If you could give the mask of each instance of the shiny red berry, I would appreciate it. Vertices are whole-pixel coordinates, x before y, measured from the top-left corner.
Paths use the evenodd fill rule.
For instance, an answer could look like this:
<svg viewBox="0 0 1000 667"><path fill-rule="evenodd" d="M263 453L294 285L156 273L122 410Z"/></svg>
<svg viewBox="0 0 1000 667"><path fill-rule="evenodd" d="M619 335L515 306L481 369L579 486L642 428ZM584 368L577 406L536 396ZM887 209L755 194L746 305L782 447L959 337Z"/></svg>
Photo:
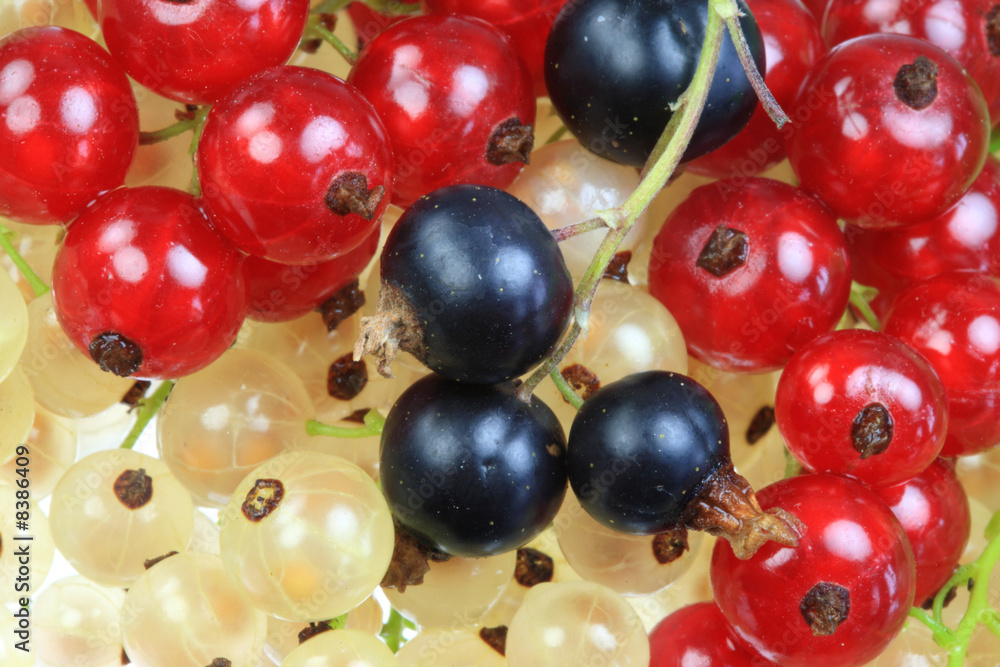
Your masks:
<svg viewBox="0 0 1000 667"><path fill-rule="evenodd" d="M759 372L781 368L796 350L835 325L846 307L850 286L850 268L845 242L832 213L816 197L789 185L768 179L750 178L739 188L731 179L699 187L670 215L654 241L650 263L650 292L670 310L682 330L690 354L711 365L730 371Z"/></svg>
<svg viewBox="0 0 1000 667"><path fill-rule="evenodd" d="M121 185L140 141L137 104L125 73L94 41L74 31L57 27L30 28L9 34L0 43L0 215L31 223L68 223L101 193Z"/></svg>
<svg viewBox="0 0 1000 667"><path fill-rule="evenodd" d="M105 369L118 375L147 379L175 378L199 370L221 355L233 343L244 318L246 300L240 253L212 227L192 196L169 188L143 187L116 190L102 197L70 226L58 253L53 272L53 299L58 319L70 339Z"/></svg>
<svg viewBox="0 0 1000 667"><path fill-rule="evenodd" d="M808 474L774 483L757 493L762 509L781 507L802 522L798 547L791 548L768 542L749 560L737 560L727 541L716 542L710 569L714 598L739 637L762 656L785 667L853 667L863 665L877 656L902 628L912 604L915 586L914 557L903 528L883 501L860 483L843 477L824 474Z"/></svg>
<svg viewBox="0 0 1000 667"><path fill-rule="evenodd" d="M649 635L651 659L649 667L687 667L696 666L713 667L768 667L773 664L747 651L714 601L693 604L679 609L662 620L651 630Z"/></svg>
<svg viewBox="0 0 1000 667"><path fill-rule="evenodd" d="M244 252L285 264L316 264L347 252L361 244L376 229L392 195L393 159L386 134L372 106L351 86L331 75L312 68L278 67L253 76L211 109L198 149L197 162L207 208L216 226Z"/></svg>
<svg viewBox="0 0 1000 667"><path fill-rule="evenodd" d="M251 75L267 68L284 64L294 52L301 38L309 10L309 0L100 0L98 7L100 25L109 50L131 76L145 86L171 99L194 104L214 102Z"/></svg>
<svg viewBox="0 0 1000 667"><path fill-rule="evenodd" d="M535 101L529 73L506 37L500 30L479 19L429 14L397 23L380 32L363 50L348 79L372 103L387 129L396 163L396 174L392 202L406 208L421 196L444 186L469 183L503 188L510 184L520 171L532 146Z"/></svg>
<svg viewBox="0 0 1000 667"><path fill-rule="evenodd" d="M813 113L796 120L786 143L789 160L802 187L820 197L840 218L863 227L886 228L919 221L939 214L955 203L975 180L986 158L990 127L987 107L978 87L956 60L930 43L915 38L896 35L868 35L839 45L815 66L797 94L792 108L809 108Z"/></svg>

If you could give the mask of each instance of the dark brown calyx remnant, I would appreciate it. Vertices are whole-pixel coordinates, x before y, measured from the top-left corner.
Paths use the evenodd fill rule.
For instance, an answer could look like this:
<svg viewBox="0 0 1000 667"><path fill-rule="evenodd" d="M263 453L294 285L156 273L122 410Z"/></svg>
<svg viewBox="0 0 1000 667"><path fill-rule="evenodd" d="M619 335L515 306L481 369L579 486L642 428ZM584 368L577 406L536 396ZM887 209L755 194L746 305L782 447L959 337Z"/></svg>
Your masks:
<svg viewBox="0 0 1000 667"><path fill-rule="evenodd" d="M742 231L728 228L724 225L719 225L708 240L696 261L697 266L720 278L725 276L740 267L746 262L748 253L748 243L746 235Z"/></svg>
<svg viewBox="0 0 1000 667"><path fill-rule="evenodd" d="M276 479L257 479L254 485L247 494L241 507L243 515L251 522L258 522L262 520L278 507L284 495L284 488L282 482Z"/></svg>
<svg viewBox="0 0 1000 667"><path fill-rule="evenodd" d="M986 39L989 51L994 56L1000 56L1000 4L993 6L991 10L985 15L985 29Z"/></svg>
<svg viewBox="0 0 1000 667"><path fill-rule="evenodd" d="M379 185L372 189L368 188L366 176L358 172L344 172L332 181L324 201L330 210L339 215L356 214L366 220L372 220L385 192L384 186Z"/></svg>
<svg viewBox="0 0 1000 667"><path fill-rule="evenodd" d="M387 378L394 378L390 365L399 349L410 353L423 364L427 355L422 326L417 312L401 289L392 283L383 282L380 291L376 315L372 317L362 318L360 335L353 351L354 360L359 360L365 355L376 355L378 373Z"/></svg>
<svg viewBox="0 0 1000 667"><path fill-rule="evenodd" d="M507 119L496 126L490 137L486 151L487 161L493 165L500 166L515 162L522 162L527 164L534 142L533 125L524 126L517 117Z"/></svg>
<svg viewBox="0 0 1000 667"><path fill-rule="evenodd" d="M316 54L324 41L320 38L313 38L306 40L301 40L299 44L299 49L305 53L310 54Z"/></svg>
<svg viewBox="0 0 1000 667"><path fill-rule="evenodd" d="M779 508L763 512L749 483L735 471L731 462L727 462L711 473L685 510L682 519L682 524L689 529L702 531L728 539L735 555L742 560L751 558L762 545L772 540L789 547L796 547L802 530L801 523L793 515Z"/></svg>
<svg viewBox="0 0 1000 667"><path fill-rule="evenodd" d="M819 582L810 589L801 600L799 609L803 617L812 630L814 636L831 636L840 624L848 617L850 610L850 592L845 588L836 584L824 582Z"/></svg>
<svg viewBox="0 0 1000 667"><path fill-rule="evenodd" d="M329 395L335 399L347 401L351 400L358 396L367 384L368 379L367 366L363 360L355 361L351 352L333 361L328 370L327 381L327 390Z"/></svg>
<svg viewBox="0 0 1000 667"><path fill-rule="evenodd" d="M745 436L748 444L753 445L766 435L770 429L775 423L775 413L773 407L765 405L759 409L749 423Z"/></svg>
<svg viewBox="0 0 1000 667"><path fill-rule="evenodd" d="M137 380L122 398L120 402L133 408L137 406L139 402L144 396L151 384L151 382L146 380Z"/></svg>
<svg viewBox="0 0 1000 667"><path fill-rule="evenodd" d="M516 555L516 563L514 577L518 584L525 587L531 587L541 583L549 582L553 579L554 567L554 562L552 558L543 552L532 548L524 547L517 550Z"/></svg>
<svg viewBox="0 0 1000 667"><path fill-rule="evenodd" d="M921 110L929 106L935 99L937 95L936 77L938 70L938 65L925 56L921 55L916 58L912 64L904 64L899 68L893 82L893 86L896 97L903 103L915 110Z"/></svg>
<svg viewBox="0 0 1000 667"><path fill-rule="evenodd" d="M665 565L670 563L681 557L685 551L689 549L687 530L680 528L655 535L652 544L653 554L658 563Z"/></svg>
<svg viewBox="0 0 1000 667"><path fill-rule="evenodd" d="M231 667L231 661L223 657L219 657L221 658L216 658L208 665L205 667Z"/></svg>
<svg viewBox="0 0 1000 667"><path fill-rule="evenodd" d="M502 625L497 627L489 628L485 627L480 630L479 634L481 639L492 648L497 651L500 655L505 656L506 641L508 630L507 626Z"/></svg>
<svg viewBox="0 0 1000 667"><path fill-rule="evenodd" d="M141 468L137 470L125 470L117 477L113 485L113 490L116 496L125 507L131 510L139 509L150 501L153 491L152 478L146 474L145 469Z"/></svg>
<svg viewBox="0 0 1000 667"><path fill-rule="evenodd" d="M174 550L160 556L150 559L146 559L144 562L144 568L146 571L158 563L170 557L178 554L178 552Z"/></svg>
<svg viewBox="0 0 1000 667"><path fill-rule="evenodd" d="M893 434L893 421L891 415L885 406L876 402L867 405L855 416L851 426L851 438L854 449L859 453L862 460L874 455L878 455L886 451L891 442Z"/></svg>
<svg viewBox="0 0 1000 667"><path fill-rule="evenodd" d="M391 562L388 569L381 582L382 587L396 588L400 593L405 592L407 586L422 584L424 576L430 569L430 562L443 562L449 559L447 555L432 550L418 540L394 519L395 537L395 543Z"/></svg>
<svg viewBox="0 0 1000 667"><path fill-rule="evenodd" d="M357 410L356 410L346 417L343 418L343 422L344 421L361 424L365 423L364 419L365 417L371 409L369 408L362 408Z"/></svg>
<svg viewBox="0 0 1000 667"><path fill-rule="evenodd" d="M121 653L121 665L127 665L132 663L128 656L123 646L122 648Z"/></svg>
<svg viewBox="0 0 1000 667"><path fill-rule="evenodd" d="M141 348L135 343L124 336L115 332L104 332L94 337L89 345L88 350L91 357L104 371L109 372L121 377L127 377L133 374L141 367L143 360L143 354Z"/></svg>
<svg viewBox="0 0 1000 667"><path fill-rule="evenodd" d="M632 258L632 251L624 250L615 254L605 270L602 278L620 281L620 282L629 283L628 270L628 265Z"/></svg>
<svg viewBox="0 0 1000 667"><path fill-rule="evenodd" d="M561 370L562 377L576 390L581 393L581 396L585 401L592 397L600 388L600 381L594 373L584 366L580 364L573 364Z"/></svg>
<svg viewBox="0 0 1000 667"><path fill-rule="evenodd" d="M323 303L318 309L329 332L333 331L344 321L359 310L365 303L365 296L359 285L359 281L356 279L340 289Z"/></svg>
<svg viewBox="0 0 1000 667"><path fill-rule="evenodd" d="M298 633L298 641L300 645L309 639L324 632L332 630L332 628L327 621L323 621L319 622L311 622L308 627L305 628Z"/></svg>

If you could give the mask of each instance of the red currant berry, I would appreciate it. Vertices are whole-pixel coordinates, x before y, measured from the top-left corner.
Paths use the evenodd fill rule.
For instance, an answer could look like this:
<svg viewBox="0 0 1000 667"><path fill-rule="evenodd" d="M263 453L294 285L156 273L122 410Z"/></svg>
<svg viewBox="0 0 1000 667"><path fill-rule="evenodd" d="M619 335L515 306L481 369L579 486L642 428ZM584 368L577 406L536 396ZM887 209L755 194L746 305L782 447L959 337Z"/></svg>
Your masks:
<svg viewBox="0 0 1000 667"><path fill-rule="evenodd" d="M396 179L391 202L405 208L430 191L449 185L470 183L505 188L519 173L532 146L535 103L529 73L503 33L482 20L429 14L391 25L376 36L362 52L348 79L372 103L385 125L396 162Z"/></svg>
<svg viewBox="0 0 1000 667"><path fill-rule="evenodd" d="M424 12L439 14L448 13L475 17L486 21L503 31L510 39L513 46L530 71L535 95L541 97L547 94L544 78L544 53L546 41L557 14L567 0L494 0L490 2L479 0L423 0Z"/></svg>
<svg viewBox="0 0 1000 667"><path fill-rule="evenodd" d="M254 73L286 62L298 46L308 16L309 0L100 0L99 22L109 50L131 76L145 86L171 99L194 104L214 102Z"/></svg>
<svg viewBox="0 0 1000 667"><path fill-rule="evenodd" d="M22 30L6 36L0 44L0 214L23 222L38 223L68 223L99 194L122 184L139 142L139 118L135 99L126 75L95 42L76 32L56 26Z"/></svg>
<svg viewBox="0 0 1000 667"><path fill-rule="evenodd" d="M352 27L357 38L358 46L358 51L362 50L374 36L388 26L408 18L406 14L387 14L371 8L363 2L356 0L347 5L346 11L351 21Z"/></svg>
<svg viewBox="0 0 1000 667"><path fill-rule="evenodd" d="M244 274L247 290L248 318L259 321L275 322L295 319L317 308L342 288L353 282L369 263L377 251L381 229L377 227L360 246L338 257L313 264L295 266L276 263L256 256L248 256L244 263Z"/></svg>
<svg viewBox="0 0 1000 667"><path fill-rule="evenodd" d="M770 179L751 178L738 188L733 181L721 181L698 188L670 215L654 241L650 263L650 293L661 301L675 317L683 333L690 354L711 365L730 371L759 372L781 368L797 349L834 326L846 308L850 287L850 270L845 241L832 213L818 199L796 188ZM718 313L746 314L718 319Z"/></svg>
<svg viewBox="0 0 1000 667"><path fill-rule="evenodd" d="M949 409L948 435L940 455L950 457L981 452L1000 443L1000 310L1000 279L968 271L953 271L930 278L907 289L896 298L883 324L883 332L899 338L926 357L940 377L946 393Z"/></svg>
<svg viewBox="0 0 1000 667"><path fill-rule="evenodd" d="M920 2L884 2L880 0L833 0L828 4L823 22L823 35L828 45L832 46L858 36L877 33L886 33L908 35L929 41L956 59L977 83L987 102L993 125L1000 121L1000 4L995 0L935 0Z"/></svg>
<svg viewBox="0 0 1000 667"><path fill-rule="evenodd" d="M693 604L677 610L659 622L650 632L651 667L689 667L693 666L746 667L768 667L773 664L748 652L736 636L732 628L715 603L711 601Z"/></svg>
<svg viewBox="0 0 1000 667"><path fill-rule="evenodd" d="M233 343L244 318L246 298L242 275L242 255L213 229L191 195L167 188L145 187L116 190L103 196L71 225L56 258L53 274L53 292L57 317L69 338L104 369L117 375L148 379L176 378L199 370L221 355Z"/></svg>
<svg viewBox="0 0 1000 667"><path fill-rule="evenodd" d="M918 221L940 214L957 201L977 177L987 155L990 122L986 105L975 83L955 59L926 41L898 35L868 35L837 46L816 65L799 90L791 108L811 109L813 113L797 118L786 142L789 160L803 188L817 194L839 217L863 227L884 228Z"/></svg>
<svg viewBox="0 0 1000 667"><path fill-rule="evenodd" d="M777 424L789 450L804 467L813 472L829 472L850 475L871 486L893 485L915 475L935 460L944 442L947 425L947 404L941 382L926 360L911 348L892 337L875 332L858 330L841 330L820 336L798 351L785 368L778 383L775 407Z"/></svg>
<svg viewBox="0 0 1000 667"><path fill-rule="evenodd" d="M916 583L915 604L921 604L934 596L953 574L970 536L971 518L968 497L955 473L954 465L950 461L938 459L918 475L897 485L875 488L874 492L888 505L902 525L913 549L916 563Z"/></svg>
<svg viewBox="0 0 1000 667"><path fill-rule="evenodd" d="M825 474L810 474L780 481L758 492L761 508L782 507L802 522L798 547L790 548L774 543L765 544L750 560L738 560L727 542L717 541L710 566L714 598L739 637L760 655L785 667L850 667L863 665L877 656L902 628L913 600L915 581L913 553L902 527L887 506L873 492L851 479Z"/></svg>
<svg viewBox="0 0 1000 667"><path fill-rule="evenodd" d="M384 129L370 104L352 87L330 74L312 68L280 67L257 74L211 108L198 149L197 162L207 209L218 228L246 253L286 264L315 264L357 248L377 228L391 196L393 169L392 155Z"/></svg>
<svg viewBox="0 0 1000 667"><path fill-rule="evenodd" d="M1000 277L1000 162L990 156L976 181L957 203L942 214L930 220L890 230L871 230L847 225L845 232L851 257L854 280L879 289L879 295L872 304L878 314L883 315L899 292L920 280L954 269L971 269Z"/></svg>
<svg viewBox="0 0 1000 667"><path fill-rule="evenodd" d="M826 51L819 29L818 22L799 0L747 0L760 29L765 47L766 63L765 83L781 107L794 116L796 110L791 104L799 86L813 66ZM716 150L688 164L688 171L718 178L753 176L782 161L786 155L783 135L762 106L758 106L746 127L731 140Z"/></svg>

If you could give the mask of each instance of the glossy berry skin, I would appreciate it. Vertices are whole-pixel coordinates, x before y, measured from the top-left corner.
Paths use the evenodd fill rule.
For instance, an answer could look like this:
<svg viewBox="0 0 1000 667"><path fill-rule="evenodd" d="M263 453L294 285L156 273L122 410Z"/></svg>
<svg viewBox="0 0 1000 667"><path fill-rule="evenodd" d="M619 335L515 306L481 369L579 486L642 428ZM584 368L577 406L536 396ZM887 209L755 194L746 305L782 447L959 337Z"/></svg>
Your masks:
<svg viewBox="0 0 1000 667"><path fill-rule="evenodd" d="M568 0L423 0L422 4L425 13L465 15L482 19L499 28L509 37L515 49L530 71L535 95L541 97L547 94L544 78L544 53L546 41L552 25L558 13Z"/></svg>
<svg viewBox="0 0 1000 667"><path fill-rule="evenodd" d="M244 260L244 277L247 293L248 318L258 321L273 322L293 320L319 307L329 298L352 281L369 265L377 250L381 230L378 226L360 246L338 257L314 264L294 265L279 264L259 257L249 256Z"/></svg>
<svg viewBox="0 0 1000 667"><path fill-rule="evenodd" d="M664 371L648 371L631 375L603 387L583 404L573 422L568 441L568 466L570 483L584 509L597 521L616 531L633 534L657 534L681 523L683 511L705 481L721 466L730 461L728 425L719 405L706 389L688 377Z"/></svg>
<svg viewBox="0 0 1000 667"><path fill-rule="evenodd" d="M841 219L865 228L886 228L916 222L939 214L955 203L975 180L986 158L990 126L986 104L974 81L953 58L928 42L900 35L868 35L836 46L816 65L799 90L792 107L813 109L813 113L797 122L786 143L789 160L802 188L818 195ZM935 80L936 94L920 99L904 93L900 98L895 84L901 69L922 62L937 69ZM918 109L903 101L908 98Z"/></svg>
<svg viewBox="0 0 1000 667"><path fill-rule="evenodd" d="M197 160L205 204L216 226L244 252L285 264L314 264L347 252L361 244L377 227L392 195L393 161L388 139L375 111L355 89L334 76L313 68L277 67L253 76L211 109L198 149ZM340 208L327 201L340 182L352 175L359 175L361 207Z"/></svg>
<svg viewBox="0 0 1000 667"><path fill-rule="evenodd" d="M645 163L672 115L668 106L688 87L698 63L707 20L707 4L698 0L584 0L566 5L552 26L545 52L545 78L552 104L571 133L590 151L618 163L640 167ZM728 34L724 36L718 63L705 108L682 160L690 161L719 147L745 127L758 103ZM745 15L739 21L759 71L765 71L763 40L754 18L744 3L737 3Z"/></svg>
<svg viewBox="0 0 1000 667"><path fill-rule="evenodd" d="M672 613L659 622L650 632L651 667L687 667L691 665L717 665L727 667L768 667L774 664L746 651L714 601L691 604Z"/></svg>
<svg viewBox="0 0 1000 667"><path fill-rule="evenodd" d="M17 31L0 40L0 214L25 223L68 223L100 193L122 185L139 142L139 122L136 101L125 73L96 42L74 31L57 27L42 27Z"/></svg>
<svg viewBox="0 0 1000 667"><path fill-rule="evenodd" d="M130 76L145 86L168 98L192 104L213 103L250 76L265 69L284 64L296 49L303 32L309 9L308 0L255 0L251 2L233 2L229 0L100 0L98 21L109 50Z"/></svg>
<svg viewBox="0 0 1000 667"><path fill-rule="evenodd" d="M797 109L791 104L799 86L813 66L826 51L819 29L818 22L799 0L751 0L747 3L760 28L765 49L767 67L764 76L765 83L778 103L793 121L797 114L812 113L807 109ZM688 164L687 169L694 173L720 178L751 177L779 163L785 158L784 135L792 130L793 125L787 125L780 131L762 106L758 105L746 126L731 140L712 152Z"/></svg>
<svg viewBox="0 0 1000 667"><path fill-rule="evenodd" d="M530 208L511 195L489 187L464 185L443 188L423 197L403 214L388 236L381 257L382 290L389 284L402 292L422 326L425 351L422 360L432 371L464 383L492 384L524 375L554 349L568 325L573 295L573 283L554 238Z"/></svg>
<svg viewBox="0 0 1000 667"><path fill-rule="evenodd" d="M348 4L346 11L357 39L358 45L358 51L362 50L372 38L387 26L408 18L407 14L388 14L375 10L359 0L354 0Z"/></svg>
<svg viewBox="0 0 1000 667"><path fill-rule="evenodd" d="M883 323L882 331L901 340L921 353L936 370L945 389L949 407L949 429L941 456L952 457L982 452L1000 442L1000 279L968 271L952 271L928 279L914 285L898 295Z"/></svg>
<svg viewBox="0 0 1000 667"><path fill-rule="evenodd" d="M823 35L829 47L855 37L877 33L886 33L908 35L931 42L956 59L977 83L988 104L992 125L1000 121L1000 13L995 0L933 0L917 3L885 3L878 0L831 0L827 5L823 25Z"/></svg>
<svg viewBox="0 0 1000 667"><path fill-rule="evenodd" d="M922 356L897 339L882 333L860 330L839 330L818 337L796 353L782 372L775 400L775 416L782 436L789 450L802 465L811 472L828 472L853 476L871 487L893 485L916 475L935 460L944 443L948 420L944 390L936 373Z"/></svg>
<svg viewBox="0 0 1000 667"><path fill-rule="evenodd" d="M650 263L650 293L661 301L675 317L682 330L690 354L711 365L730 372L760 372L780 369L797 350L835 325L846 307L850 286L850 267L845 242L832 213L818 199L799 189L770 179L752 178L739 186L731 179L699 187L670 215L654 241ZM700 258L721 224L746 235L746 261L721 276L699 265ZM731 313L732 317L718 318L718 313Z"/></svg>
<svg viewBox="0 0 1000 667"><path fill-rule="evenodd" d="M244 318L246 297L242 274L242 255L212 227L192 196L169 188L145 187L116 190L102 197L71 225L55 260L52 285L57 318L70 339L89 357L93 341L105 332L115 332L132 342L141 352L141 362L132 373L116 373L142 379L176 378L199 370L221 355L233 343Z"/></svg>
<svg viewBox="0 0 1000 667"><path fill-rule="evenodd" d="M903 526L914 552L916 567L916 589L914 601L918 606L936 594L952 575L967 544L971 529L970 509L967 495L955 473L953 462L939 458L915 477L893 486L874 488L874 492L886 503Z"/></svg>
<svg viewBox="0 0 1000 667"><path fill-rule="evenodd" d="M472 386L429 375L407 389L389 412L382 432L379 469L381 488L394 515L401 524L432 547L453 556L482 557L508 552L528 542L551 522L561 504L566 491L565 436L554 413L535 396L528 404L517 398L512 385Z"/></svg>
<svg viewBox="0 0 1000 667"><path fill-rule="evenodd" d="M471 183L503 188L510 184L520 171L525 160L497 164L489 159L491 138L500 125L515 118L523 127L535 123L535 101L528 69L518 57L506 36L498 29L480 19L440 15L417 16L395 24L382 31L364 48L348 79L371 102L387 129L396 163L396 177L392 203L406 208L424 194L448 185Z"/></svg>
<svg viewBox="0 0 1000 667"><path fill-rule="evenodd" d="M1000 161L991 156L987 160L978 178L957 203L940 215L926 221L888 230L870 230L849 225L844 229L852 262L853 278L862 284L878 288L879 294L871 304L879 316L884 315L893 300L902 290L919 281L953 269L969 269L1000 277Z"/></svg>
<svg viewBox="0 0 1000 667"><path fill-rule="evenodd" d="M779 506L802 521L798 547L788 548L772 542L763 546L751 559L740 561L726 541L717 541L711 562L711 580L714 599L739 636L754 652L785 667L850 667L863 665L877 656L901 630L913 601L915 584L914 557L903 528L879 497L856 481L828 474L809 474L781 481L759 490L757 497L764 510ZM846 600L850 607L844 618L843 607L831 615L840 624L809 623L805 610L816 609L817 594L826 589L836 601Z"/></svg>

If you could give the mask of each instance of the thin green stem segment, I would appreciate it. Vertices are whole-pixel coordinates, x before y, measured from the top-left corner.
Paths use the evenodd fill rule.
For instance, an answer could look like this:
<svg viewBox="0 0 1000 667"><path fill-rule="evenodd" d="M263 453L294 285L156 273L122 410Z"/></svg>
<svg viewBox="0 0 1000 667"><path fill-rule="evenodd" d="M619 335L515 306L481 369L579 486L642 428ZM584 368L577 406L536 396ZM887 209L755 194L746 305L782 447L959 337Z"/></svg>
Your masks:
<svg viewBox="0 0 1000 667"><path fill-rule="evenodd" d="M134 425L120 446L123 449L132 449L147 425L158 412L166 401L175 384L172 380L165 380L151 396L140 399L137 405L139 411Z"/></svg>
<svg viewBox="0 0 1000 667"><path fill-rule="evenodd" d="M14 233L6 227L0 224L0 246L10 259L31 287L36 297L40 297L48 292L50 288L43 282L23 258L14 246L11 240Z"/></svg>
<svg viewBox="0 0 1000 667"><path fill-rule="evenodd" d="M332 630L336 630L345 628L347 623L348 614L346 613L329 621L328 624Z"/></svg>
<svg viewBox="0 0 1000 667"><path fill-rule="evenodd" d="M689 88L681 95L674 108L675 112L661 136L647 164L640 184L632 195L616 209L602 212L600 216L611 228L575 292L573 317L568 334L550 357L518 389L518 397L527 402L536 386L555 369L587 328L590 309L600 280L620 245L640 214L646 209L674 172L691 139L707 97L710 83L716 67L723 37L724 18L737 11L735 0L709 0L709 9L704 41L698 65Z"/></svg>
<svg viewBox="0 0 1000 667"><path fill-rule="evenodd" d="M763 76L757 68L739 23L739 18L742 14L737 8L735 12L725 16L725 21L739 57L750 82L766 112L780 130L789 119L765 84Z"/></svg>
<svg viewBox="0 0 1000 667"><path fill-rule="evenodd" d="M196 157L197 151L203 132L206 121L210 110L210 106L203 106L194 112L195 116L192 122L194 123L194 132L188 153L192 160L193 167L192 178L190 188L191 194L196 197L201 197L201 188Z"/></svg>
<svg viewBox="0 0 1000 667"><path fill-rule="evenodd" d="M148 132L140 132L140 145L150 145L165 141L189 131L194 130L197 125L196 119L185 119L177 122L160 130Z"/></svg>
<svg viewBox="0 0 1000 667"><path fill-rule="evenodd" d="M584 400L580 397L569 383L565 379L557 367L551 371L550 377L553 381L561 393L568 403L578 410L582 407Z"/></svg>
<svg viewBox="0 0 1000 667"><path fill-rule="evenodd" d="M359 438L376 436L380 435L384 427L385 419L378 410L372 409L364 416L364 427L338 427L314 420L308 420L306 426L307 434L311 436L324 436L340 438Z"/></svg>
<svg viewBox="0 0 1000 667"><path fill-rule="evenodd" d="M909 615L923 623L932 630L936 642L948 653L948 667L959 667L963 665L973 633L978 625L982 624L995 633L1000 633L1000 615L989 606L989 583L992 572L1000 558L1000 511L993 515L986 529L987 544L980 556L975 561L961 566L935 596L931 612L916 608L910 610ZM952 587L967 586L970 580L973 584L967 609L955 629L948 628L942 618L945 597Z"/></svg>
<svg viewBox="0 0 1000 667"><path fill-rule="evenodd" d="M414 630L415 626L412 622L405 618L394 608L392 608L388 619L379 634L390 650L395 654L406 641L403 637L403 634L406 629Z"/></svg>
<svg viewBox="0 0 1000 667"><path fill-rule="evenodd" d="M322 17L318 15L309 17L303 38L305 40L313 39L318 37L330 44L345 60L352 67L357 61L357 54L343 43L337 36L322 23Z"/></svg>
<svg viewBox="0 0 1000 667"><path fill-rule="evenodd" d="M570 225L552 231L552 234L557 243L562 242L577 235L607 227L607 223L602 218L598 217L583 222Z"/></svg>
<svg viewBox="0 0 1000 667"><path fill-rule="evenodd" d="M1000 129L994 129L991 138L989 149L990 153L997 153L1000 149Z"/></svg>
<svg viewBox="0 0 1000 667"><path fill-rule="evenodd" d="M875 331L880 331L880 323L876 315L870 305L871 300L878 294L878 290L874 288L862 285L852 280L849 300L850 304L854 306L872 329Z"/></svg>

